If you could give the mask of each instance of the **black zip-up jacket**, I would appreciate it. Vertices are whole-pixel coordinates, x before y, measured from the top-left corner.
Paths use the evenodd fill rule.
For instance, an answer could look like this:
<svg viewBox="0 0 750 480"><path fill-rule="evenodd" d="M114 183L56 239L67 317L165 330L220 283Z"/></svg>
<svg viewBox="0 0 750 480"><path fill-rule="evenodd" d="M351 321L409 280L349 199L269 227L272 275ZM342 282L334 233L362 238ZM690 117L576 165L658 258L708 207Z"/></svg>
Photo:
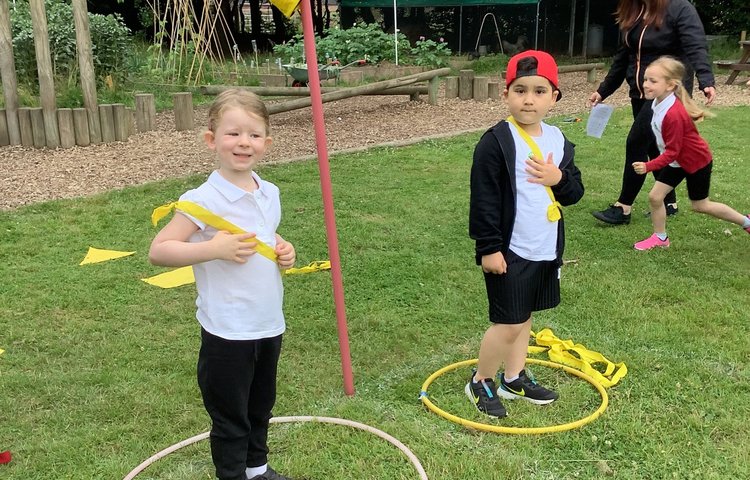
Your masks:
<svg viewBox="0 0 750 480"><path fill-rule="evenodd" d="M516 200L517 196L515 170L516 151L514 139L507 121L503 120L487 131L475 147L470 181L471 187L469 225L469 236L476 241L476 263L481 265L481 257L500 251L506 256L510 244L516 212ZM563 174L559 183L551 188L557 201L564 206L578 202L584 194L584 188L581 178L581 173L574 163L574 145L565 138L564 153L559 167ZM564 223L562 217L558 223L558 233L556 250L557 264L561 266L564 247Z"/></svg>
<svg viewBox="0 0 750 480"><path fill-rule="evenodd" d="M686 66L686 73L682 83L691 95L693 90L693 78L697 75L699 90L716 85L708 58L707 43L704 28L694 6L686 0L671 0L668 4L662 26L658 29L654 26L644 26L640 18L631 29L623 33L623 42L614 57L611 68L597 90L603 99L611 95L626 79L630 89L629 98L644 99L643 90L644 73L647 66L660 56L667 55L677 58Z"/></svg>

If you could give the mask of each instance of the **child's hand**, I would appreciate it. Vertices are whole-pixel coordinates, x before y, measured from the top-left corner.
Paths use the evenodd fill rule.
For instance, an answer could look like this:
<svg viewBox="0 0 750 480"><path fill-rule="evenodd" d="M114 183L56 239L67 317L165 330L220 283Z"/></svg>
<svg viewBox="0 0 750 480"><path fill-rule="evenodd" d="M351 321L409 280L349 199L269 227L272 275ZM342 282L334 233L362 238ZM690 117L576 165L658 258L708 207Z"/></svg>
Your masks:
<svg viewBox="0 0 750 480"><path fill-rule="evenodd" d="M553 160L552 153L548 153L546 164L542 159L530 155L530 156L526 161L527 166L526 170L532 177L527 180L531 183L541 184L547 186L553 186L558 184L562 178L562 171L554 164Z"/></svg>
<svg viewBox="0 0 750 480"><path fill-rule="evenodd" d="M636 173L640 174L644 174L647 173L646 167L646 163L644 162L634 162L632 165Z"/></svg>
<svg viewBox="0 0 750 480"><path fill-rule="evenodd" d="M243 264L247 262L247 258L256 253L254 249L257 243L252 242L245 241L255 237L255 233L234 234L224 231L219 231L210 241L216 259L221 259L238 263Z"/></svg>
<svg viewBox="0 0 750 480"><path fill-rule="evenodd" d="M481 263L482 269L485 273L502 274L506 273L507 265L503 255L501 252L495 252L497 253L482 256Z"/></svg>
<svg viewBox="0 0 750 480"><path fill-rule="evenodd" d="M275 252L277 256L277 260L279 267L283 270L293 267L296 260L296 253L292 244L286 241L281 237L277 235L277 243L275 248Z"/></svg>

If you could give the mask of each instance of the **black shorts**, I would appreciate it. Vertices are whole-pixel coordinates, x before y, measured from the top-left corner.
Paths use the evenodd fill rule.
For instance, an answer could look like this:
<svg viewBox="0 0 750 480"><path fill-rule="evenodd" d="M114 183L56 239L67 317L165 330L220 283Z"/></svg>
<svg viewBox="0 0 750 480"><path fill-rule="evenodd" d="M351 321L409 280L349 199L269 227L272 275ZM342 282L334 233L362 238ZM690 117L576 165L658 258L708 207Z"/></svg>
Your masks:
<svg viewBox="0 0 750 480"><path fill-rule="evenodd" d="M500 275L489 273L484 273L489 305L489 318L492 323L507 324L518 324L523 323L529 319L532 312L552 308L560 304L559 268L556 261L531 261L520 257L509 250L505 257L507 268L506 273Z"/></svg>
<svg viewBox="0 0 750 480"><path fill-rule="evenodd" d="M675 188L680 184L683 179L686 179L686 183L689 199L695 201L706 199L709 195L710 181L713 161L693 174L688 174L683 168L667 166L658 171L656 175L656 180Z"/></svg>

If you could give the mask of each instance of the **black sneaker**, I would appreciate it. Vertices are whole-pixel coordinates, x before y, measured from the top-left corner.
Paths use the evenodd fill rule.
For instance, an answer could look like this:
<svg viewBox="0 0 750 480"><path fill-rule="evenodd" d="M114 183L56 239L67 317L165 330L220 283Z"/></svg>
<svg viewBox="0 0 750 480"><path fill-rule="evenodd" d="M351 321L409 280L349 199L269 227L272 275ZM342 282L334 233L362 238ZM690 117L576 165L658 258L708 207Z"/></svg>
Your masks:
<svg viewBox="0 0 750 480"><path fill-rule="evenodd" d="M499 418L506 417L507 413L497 394L497 389L495 383L492 379L484 379L478 382L473 382L474 373L465 387L465 392L472 402L473 405L482 413L494 418Z"/></svg>
<svg viewBox="0 0 750 480"><path fill-rule="evenodd" d="M668 216L672 216L676 215L679 211L676 203L667 203L669 204L665 204L666 214ZM651 212L649 210L645 215L647 218L651 216Z"/></svg>
<svg viewBox="0 0 750 480"><path fill-rule="evenodd" d="M293 480L289 477L283 476L275 471L269 466L266 472L260 475L256 475L248 480Z"/></svg>
<svg viewBox="0 0 750 480"><path fill-rule="evenodd" d="M544 405L555 401L558 397L557 393L538 384L534 379L527 375L525 370L520 372L519 377L514 381L507 383L504 378L504 375L500 374L501 382L501 386L497 392L499 396L508 399L515 399L520 398L538 405Z"/></svg>
<svg viewBox="0 0 750 480"><path fill-rule="evenodd" d="M611 205L606 209L601 211L595 211L591 214L597 219L608 224L614 225L629 224L631 216L630 214L624 214L623 208L619 206Z"/></svg>

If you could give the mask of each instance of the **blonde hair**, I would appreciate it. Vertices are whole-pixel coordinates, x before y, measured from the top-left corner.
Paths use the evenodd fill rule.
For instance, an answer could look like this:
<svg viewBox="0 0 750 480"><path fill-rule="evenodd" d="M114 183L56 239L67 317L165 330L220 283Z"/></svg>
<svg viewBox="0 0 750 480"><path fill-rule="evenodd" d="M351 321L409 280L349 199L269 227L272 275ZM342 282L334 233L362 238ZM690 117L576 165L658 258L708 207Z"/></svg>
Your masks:
<svg viewBox="0 0 750 480"><path fill-rule="evenodd" d="M249 91L235 88L222 91L216 98L209 108L208 117L208 130L214 132L223 114L228 108L235 107L239 108L262 119L264 123L266 131L266 135L270 134L270 117L266 106L259 96Z"/></svg>
<svg viewBox="0 0 750 480"><path fill-rule="evenodd" d="M707 117L715 117L713 113L705 110L697 104L689 94L683 85L682 79L684 78L686 69L683 63L673 57L667 56L661 56L651 63L649 67L655 66L661 68L666 75L666 80L677 84L675 94L683 104L687 112L695 122L701 121Z"/></svg>

